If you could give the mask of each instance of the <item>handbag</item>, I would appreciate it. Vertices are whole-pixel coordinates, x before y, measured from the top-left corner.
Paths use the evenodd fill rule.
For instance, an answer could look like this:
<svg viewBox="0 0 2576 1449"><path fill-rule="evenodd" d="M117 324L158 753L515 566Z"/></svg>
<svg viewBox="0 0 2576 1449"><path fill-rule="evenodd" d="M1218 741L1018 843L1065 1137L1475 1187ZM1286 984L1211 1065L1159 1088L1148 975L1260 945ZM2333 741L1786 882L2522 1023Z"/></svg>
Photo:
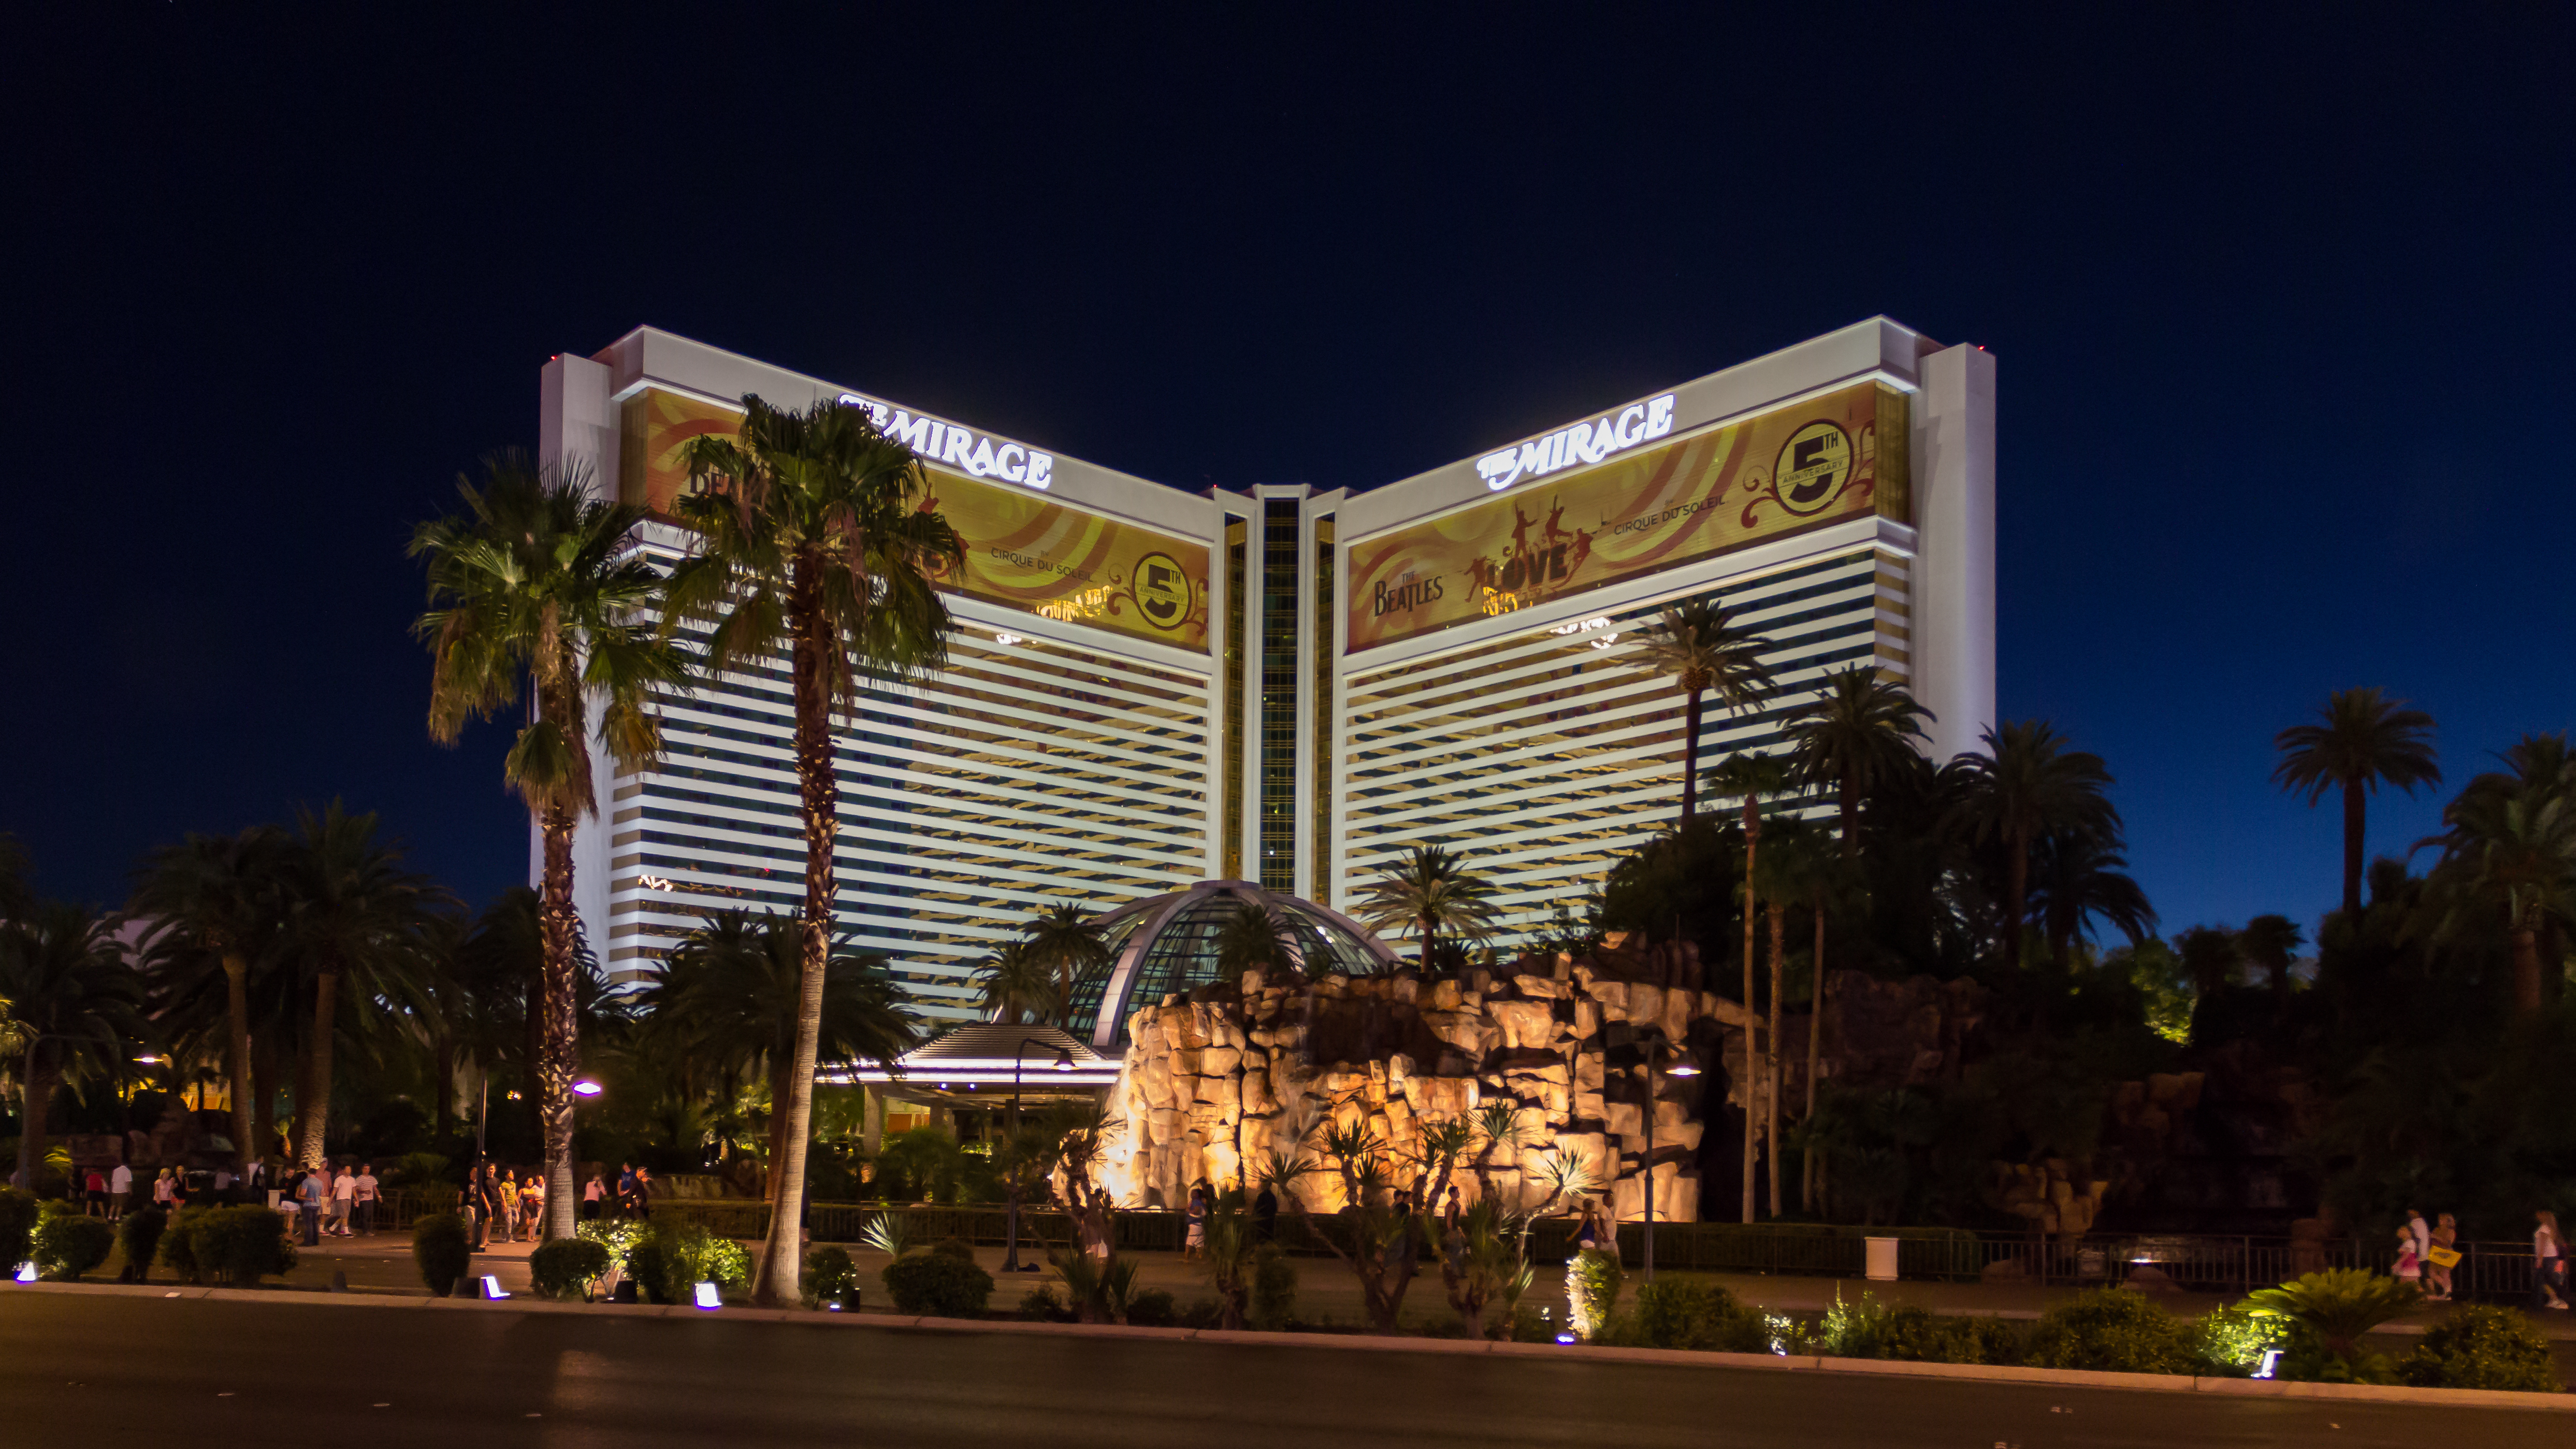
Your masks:
<svg viewBox="0 0 2576 1449"><path fill-rule="evenodd" d="M2462 1260L2463 1255L2454 1249L2437 1245L2430 1249L2426 1256L2427 1260L2436 1267L2447 1269L2454 1267Z"/></svg>

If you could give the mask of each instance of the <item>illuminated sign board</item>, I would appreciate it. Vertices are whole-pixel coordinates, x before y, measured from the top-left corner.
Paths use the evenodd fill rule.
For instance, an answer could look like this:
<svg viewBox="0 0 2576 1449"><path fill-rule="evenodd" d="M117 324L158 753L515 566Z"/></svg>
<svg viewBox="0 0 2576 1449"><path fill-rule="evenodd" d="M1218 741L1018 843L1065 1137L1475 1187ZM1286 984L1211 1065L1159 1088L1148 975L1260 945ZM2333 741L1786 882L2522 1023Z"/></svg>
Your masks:
<svg viewBox="0 0 2576 1449"><path fill-rule="evenodd" d="M1676 396L1666 394L1480 458L1476 466L1490 491L1500 491L1522 478L1544 476L1573 466L1596 464L1614 454L1667 435L1673 430Z"/></svg>
<svg viewBox="0 0 2576 1449"><path fill-rule="evenodd" d="M913 449L925 462L950 467L975 478L993 477L1043 491L1051 485L1053 456L958 425L915 415L885 403L846 392L839 395L839 402L868 410L878 428L889 437Z"/></svg>

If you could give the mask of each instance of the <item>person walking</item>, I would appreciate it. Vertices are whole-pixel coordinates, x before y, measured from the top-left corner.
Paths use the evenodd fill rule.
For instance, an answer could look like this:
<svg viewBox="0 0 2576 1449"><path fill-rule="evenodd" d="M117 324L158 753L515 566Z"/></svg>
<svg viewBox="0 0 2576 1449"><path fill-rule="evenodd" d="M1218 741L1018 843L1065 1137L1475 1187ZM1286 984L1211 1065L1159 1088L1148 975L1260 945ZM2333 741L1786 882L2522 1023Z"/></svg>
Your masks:
<svg viewBox="0 0 2576 1449"><path fill-rule="evenodd" d="M356 1187L355 1174L349 1165L343 1163L330 1183L330 1218L332 1236L347 1238L355 1235L351 1225L354 1214Z"/></svg>
<svg viewBox="0 0 2576 1449"><path fill-rule="evenodd" d="M2422 1261L2417 1251L2415 1234L2410 1226L2401 1226L2396 1233L2397 1253L2392 1268L2392 1275L2403 1283L2420 1288Z"/></svg>
<svg viewBox="0 0 2576 1449"><path fill-rule="evenodd" d="M1272 1184L1264 1182L1253 1203L1253 1211L1256 1237L1259 1242L1267 1243L1275 1240L1279 1203Z"/></svg>
<svg viewBox="0 0 2576 1449"><path fill-rule="evenodd" d="M1208 1212L1207 1200L1203 1189L1192 1187L1186 1208L1187 1225L1182 1261L1192 1261L1202 1256Z"/></svg>
<svg viewBox="0 0 2576 1449"><path fill-rule="evenodd" d="M2567 1280L2564 1244L2554 1212L2544 1209L2537 1212L2534 1239L2535 1276L2534 1306L2546 1309L2567 1310L2569 1305L2564 1295Z"/></svg>
<svg viewBox="0 0 2576 1449"><path fill-rule="evenodd" d="M585 1221L595 1221L602 1215L603 1185L600 1172L594 1171L586 1179L583 1187L580 1214Z"/></svg>
<svg viewBox="0 0 2576 1449"><path fill-rule="evenodd" d="M318 1246L322 1209L327 1193L327 1185L319 1170L307 1170L302 1175L295 1189L304 1246Z"/></svg>
<svg viewBox="0 0 2576 1449"><path fill-rule="evenodd" d="M94 1166L87 1170L82 1179L83 1190L81 1197L83 1215L103 1217L106 1213L107 1182L103 1171Z"/></svg>
<svg viewBox="0 0 2576 1449"><path fill-rule="evenodd" d="M2438 1215L2437 1224L2429 1235L2429 1247L2425 1254L2427 1280L2430 1286L2428 1301L2449 1303L2453 1296L2453 1270L2460 1257L2455 1246L2458 1237L2455 1216L2446 1212Z"/></svg>
<svg viewBox="0 0 2576 1449"><path fill-rule="evenodd" d="M487 1244L490 1224L490 1212L485 1180L490 1170L489 1165L479 1162L471 1168L460 1201L461 1209L467 1213L472 1234L472 1249L481 1252Z"/></svg>
<svg viewBox="0 0 2576 1449"><path fill-rule="evenodd" d="M373 1236L373 1219L375 1206L380 1194L380 1181L373 1173L371 1163L361 1163L355 1182L355 1205L359 1233Z"/></svg>
<svg viewBox="0 0 2576 1449"><path fill-rule="evenodd" d="M109 1176L110 1187L109 1216L111 1220L120 1220L127 1209L132 1194L134 1177L131 1166L120 1160L115 1166Z"/></svg>
<svg viewBox="0 0 2576 1449"><path fill-rule="evenodd" d="M154 1205L167 1212L172 1209L174 1192L171 1169L163 1167L152 1184L151 1195Z"/></svg>
<svg viewBox="0 0 2576 1449"><path fill-rule="evenodd" d="M532 1242L542 1239L545 1217L546 1185L542 1172L532 1169L521 1182L519 1207L525 1235Z"/></svg>

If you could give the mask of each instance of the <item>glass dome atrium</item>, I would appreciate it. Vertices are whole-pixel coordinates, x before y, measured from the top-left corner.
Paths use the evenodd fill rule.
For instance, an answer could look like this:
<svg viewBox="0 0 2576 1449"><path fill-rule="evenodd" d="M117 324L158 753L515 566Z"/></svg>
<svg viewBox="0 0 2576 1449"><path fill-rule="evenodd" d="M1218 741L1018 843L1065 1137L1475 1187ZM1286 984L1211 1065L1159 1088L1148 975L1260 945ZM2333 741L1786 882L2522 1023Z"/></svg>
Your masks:
<svg viewBox="0 0 2576 1449"><path fill-rule="evenodd" d="M1101 916L1102 939L1109 952L1108 965L1087 972L1075 983L1066 1028L1101 1051L1124 1050L1126 1018L1137 1008L1158 1002L1164 997L1227 978L1219 967L1219 937L1226 921L1247 904L1265 905L1289 925L1291 954L1311 973L1357 975L1392 969L1401 958L1359 923L1319 905L1242 880L1215 880L1126 905Z"/></svg>

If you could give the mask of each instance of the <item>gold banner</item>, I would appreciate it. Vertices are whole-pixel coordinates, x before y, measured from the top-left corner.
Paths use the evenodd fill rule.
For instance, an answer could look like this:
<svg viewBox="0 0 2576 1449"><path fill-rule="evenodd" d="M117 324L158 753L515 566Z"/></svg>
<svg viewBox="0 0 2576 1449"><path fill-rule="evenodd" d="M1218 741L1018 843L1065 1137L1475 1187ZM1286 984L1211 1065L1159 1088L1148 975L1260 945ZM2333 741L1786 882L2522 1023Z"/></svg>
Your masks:
<svg viewBox="0 0 2576 1449"><path fill-rule="evenodd" d="M945 588L1013 608L1201 652L1208 648L1208 546L1074 508L1033 490L977 480L940 467L928 468L933 493L922 506L943 513L966 547L963 569L939 582ZM677 456L688 437L734 432L740 411L649 388L623 404L620 496L665 517L689 480Z"/></svg>
<svg viewBox="0 0 2576 1449"><path fill-rule="evenodd" d="M1556 480L1544 480L1440 519L1354 545L1347 635L1353 653L1871 513L1905 520L1907 399L1903 393L1869 382ZM1897 442L1882 450L1881 435Z"/></svg>

